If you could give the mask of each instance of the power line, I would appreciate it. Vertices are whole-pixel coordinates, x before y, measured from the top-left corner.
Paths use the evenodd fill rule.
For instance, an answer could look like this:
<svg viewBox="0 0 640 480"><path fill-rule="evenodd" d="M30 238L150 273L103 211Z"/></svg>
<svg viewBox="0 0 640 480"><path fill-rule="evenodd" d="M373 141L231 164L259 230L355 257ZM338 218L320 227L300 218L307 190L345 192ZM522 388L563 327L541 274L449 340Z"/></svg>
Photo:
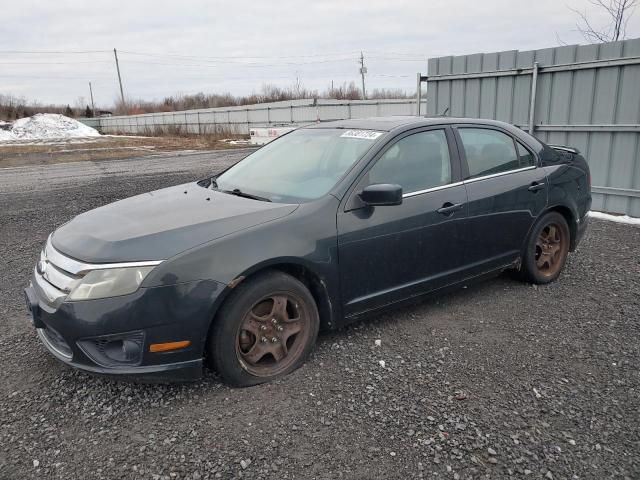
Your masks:
<svg viewBox="0 0 640 480"><path fill-rule="evenodd" d="M356 57L349 57L347 58L316 60L301 62L262 63L260 62L237 62L221 60L213 62L203 61L206 63L165 63L171 61L164 58L165 62L153 62L127 59L126 62L130 63L158 65L183 66L199 66L218 67L220 63L228 65L254 67L266 67L289 66L294 66L314 64L321 64L348 61L353 61ZM122 51L119 53L127 53ZM198 60L194 58L194 62Z"/></svg>
<svg viewBox="0 0 640 480"><path fill-rule="evenodd" d="M158 53L137 52L121 50L121 53L125 53L133 55L145 56L166 57L186 58L195 59L211 59L215 60L226 59L280 59L303 58L325 57L346 56L355 56L358 52L353 51L349 52L343 52L325 53L321 54L317 53L313 53L300 55L273 55L251 56L234 55L226 56L214 56L192 55L186 55L167 53L168 54Z"/></svg>
<svg viewBox="0 0 640 480"><path fill-rule="evenodd" d="M107 50L95 50L73 51L37 51L15 50L0 50L0 54L79 54L102 53L111 53Z"/></svg>
<svg viewBox="0 0 640 480"><path fill-rule="evenodd" d="M380 74L372 74L371 76L375 77L394 78L410 78L414 76L410 75L398 75Z"/></svg>
<svg viewBox="0 0 640 480"><path fill-rule="evenodd" d="M0 62L0 65L58 65L79 64L84 64L107 63L112 63L108 61L95 61L90 61L68 62Z"/></svg>
<svg viewBox="0 0 640 480"><path fill-rule="evenodd" d="M17 79L30 79L55 80L59 79L72 80L88 80L91 78L97 78L102 79L113 78L110 76L97 76L93 75L89 76L76 75L72 76L43 75L8 75L0 74L0 78Z"/></svg>
<svg viewBox="0 0 640 480"><path fill-rule="evenodd" d="M400 58L388 57L374 56L370 56L367 58L372 58L380 60L384 60L400 62L426 62L428 58L416 58L412 59L408 58Z"/></svg>
<svg viewBox="0 0 640 480"><path fill-rule="evenodd" d="M165 57L200 60L239 60L248 59L252 60L269 59L317 58L322 57L326 59L330 57L351 57L355 56L360 52L354 51L324 53L313 53L293 55L224 55L218 56L196 55L188 55L172 53L158 53L121 50L121 53L125 53L131 55L157 57L165 58ZM49 55L86 54L109 54L111 50L4 50L0 50L0 55L5 54ZM418 59L426 58L426 54L407 52L399 52L375 50L367 51L368 56L382 56L386 58L411 57Z"/></svg>
<svg viewBox="0 0 640 480"><path fill-rule="evenodd" d="M132 68L136 65L153 65L184 68L186 75L177 75L177 82L180 77L189 78L197 72L190 69L207 68L235 69L242 68L271 68L284 70L291 66L299 67L309 65L308 74L318 75L320 71L337 68L329 65L344 62L359 61L363 95L366 99L365 77L367 70L364 60L364 52L350 52L314 53L294 55L216 56L188 55L157 53L121 50L117 52L113 49L118 73L121 98L125 102L117 53L121 54L119 60ZM41 50L37 51L21 50L0 50L0 55L40 55L41 58L28 59L6 58L7 62L0 60L0 65L13 65L17 66L40 65L50 66L61 65L111 64L114 60L93 60L90 56L112 53L108 50ZM386 60L392 62L425 62L427 57L417 54L375 50L367 52L369 61ZM105 78L99 73L80 72L77 76L35 75L0 75L0 78L15 79L58 80L68 79L83 81ZM206 75L209 80L253 80L250 76L232 77L221 75ZM411 75L375 73L371 77L388 78L409 78ZM270 81L289 78L291 76L268 76L266 71L264 81ZM89 59L66 59L63 55L88 55ZM326 68L312 67L326 63ZM147 69L141 74L151 73L152 69ZM103 69L91 69L97 72Z"/></svg>
<svg viewBox="0 0 640 480"><path fill-rule="evenodd" d="M319 55L315 54L292 56L266 56L262 57L258 56L250 57L237 56L231 57L217 57L188 55L156 54L125 51L123 49L121 52L129 55L146 56L164 59L180 59L196 61L203 61L207 63L226 63L244 65L299 65L319 63L328 63L340 61L347 61L355 57L357 58L355 54L346 53L342 54L333 54ZM414 56L410 59L407 53L403 58L399 58L394 53L390 52L386 54L379 54L367 55L372 58L395 61L424 62L427 60L427 56ZM315 58L321 56L329 57L332 56L344 57L342 58L326 58L319 60L311 60L303 62L298 61L294 62L265 63L263 62L246 62L242 60L307 58Z"/></svg>

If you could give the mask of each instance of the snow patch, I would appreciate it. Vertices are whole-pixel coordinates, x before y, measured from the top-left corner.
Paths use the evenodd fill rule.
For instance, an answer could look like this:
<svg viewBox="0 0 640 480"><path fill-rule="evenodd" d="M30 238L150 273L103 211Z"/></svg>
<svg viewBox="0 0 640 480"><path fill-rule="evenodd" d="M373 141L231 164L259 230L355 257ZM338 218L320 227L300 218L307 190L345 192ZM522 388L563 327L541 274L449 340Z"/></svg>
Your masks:
<svg viewBox="0 0 640 480"><path fill-rule="evenodd" d="M610 221L618 223L632 225L636 225L640 226L640 218L631 217L627 215L614 215L601 212L591 211L590 210L589 215L592 219L593 218Z"/></svg>
<svg viewBox="0 0 640 480"><path fill-rule="evenodd" d="M31 117L26 117L15 121L10 130L0 129L0 141L23 140L53 139L83 137L93 137L100 136L98 131L73 119L64 116L59 114L37 114Z"/></svg>
<svg viewBox="0 0 640 480"><path fill-rule="evenodd" d="M227 143L230 145L252 145L251 140L246 140L242 139L238 140L230 139L222 139L221 142Z"/></svg>
<svg viewBox="0 0 640 480"><path fill-rule="evenodd" d="M59 114L37 114L32 117L27 117L16 121L13 125L11 131L14 136L19 139L54 138L85 137L99 136L100 134L94 129L75 120Z"/></svg>
<svg viewBox="0 0 640 480"><path fill-rule="evenodd" d="M15 139L15 138L10 131L6 130L0 129L0 141L6 141Z"/></svg>

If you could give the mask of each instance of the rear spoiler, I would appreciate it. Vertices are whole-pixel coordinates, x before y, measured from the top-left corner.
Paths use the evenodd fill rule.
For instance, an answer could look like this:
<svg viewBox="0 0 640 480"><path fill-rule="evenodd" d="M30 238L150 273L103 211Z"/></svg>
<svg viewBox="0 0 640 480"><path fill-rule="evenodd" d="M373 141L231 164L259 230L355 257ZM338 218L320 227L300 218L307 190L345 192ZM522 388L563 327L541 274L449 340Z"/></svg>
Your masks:
<svg viewBox="0 0 640 480"><path fill-rule="evenodd" d="M550 147L555 150L556 150L573 154L580 154L580 152L577 148L561 145L547 145Z"/></svg>

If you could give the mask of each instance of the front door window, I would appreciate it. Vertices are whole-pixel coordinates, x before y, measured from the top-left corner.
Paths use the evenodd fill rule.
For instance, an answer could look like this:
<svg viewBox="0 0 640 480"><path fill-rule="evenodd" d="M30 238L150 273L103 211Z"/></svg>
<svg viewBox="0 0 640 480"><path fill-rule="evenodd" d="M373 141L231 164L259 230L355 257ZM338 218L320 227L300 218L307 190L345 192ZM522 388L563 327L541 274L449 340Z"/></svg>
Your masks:
<svg viewBox="0 0 640 480"><path fill-rule="evenodd" d="M451 183L451 172L448 145L444 130L431 130L410 135L399 140L379 159L369 172L369 184L385 183L402 185L404 194L415 192Z"/></svg>

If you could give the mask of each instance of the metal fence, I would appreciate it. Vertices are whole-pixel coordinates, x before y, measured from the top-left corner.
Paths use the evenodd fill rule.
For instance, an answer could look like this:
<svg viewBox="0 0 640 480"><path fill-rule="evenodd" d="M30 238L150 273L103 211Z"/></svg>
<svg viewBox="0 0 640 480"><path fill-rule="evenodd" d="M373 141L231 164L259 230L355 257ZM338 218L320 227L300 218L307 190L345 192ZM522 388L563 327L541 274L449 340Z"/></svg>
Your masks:
<svg viewBox="0 0 640 480"><path fill-rule="evenodd" d="M592 173L593 209L640 216L640 38L625 41L581 46L566 46L530 51L515 51L434 58L429 60L427 77L420 77L427 82L427 114L497 119L514 124L529 131L546 143L571 145L580 149L588 160Z"/></svg>
<svg viewBox="0 0 640 480"><path fill-rule="evenodd" d="M415 115L417 111L416 101L409 99L379 100L358 100L344 101L320 99L304 99L290 101L232 107L214 108L123 116L118 116L82 119L83 123L98 129L103 133L125 133L140 134L151 133L155 130L168 130L178 128L187 133L202 134L220 131L241 134L249 134L250 127L297 124L302 125L319 121L325 121L393 115ZM426 100L422 101L422 109L424 112Z"/></svg>

